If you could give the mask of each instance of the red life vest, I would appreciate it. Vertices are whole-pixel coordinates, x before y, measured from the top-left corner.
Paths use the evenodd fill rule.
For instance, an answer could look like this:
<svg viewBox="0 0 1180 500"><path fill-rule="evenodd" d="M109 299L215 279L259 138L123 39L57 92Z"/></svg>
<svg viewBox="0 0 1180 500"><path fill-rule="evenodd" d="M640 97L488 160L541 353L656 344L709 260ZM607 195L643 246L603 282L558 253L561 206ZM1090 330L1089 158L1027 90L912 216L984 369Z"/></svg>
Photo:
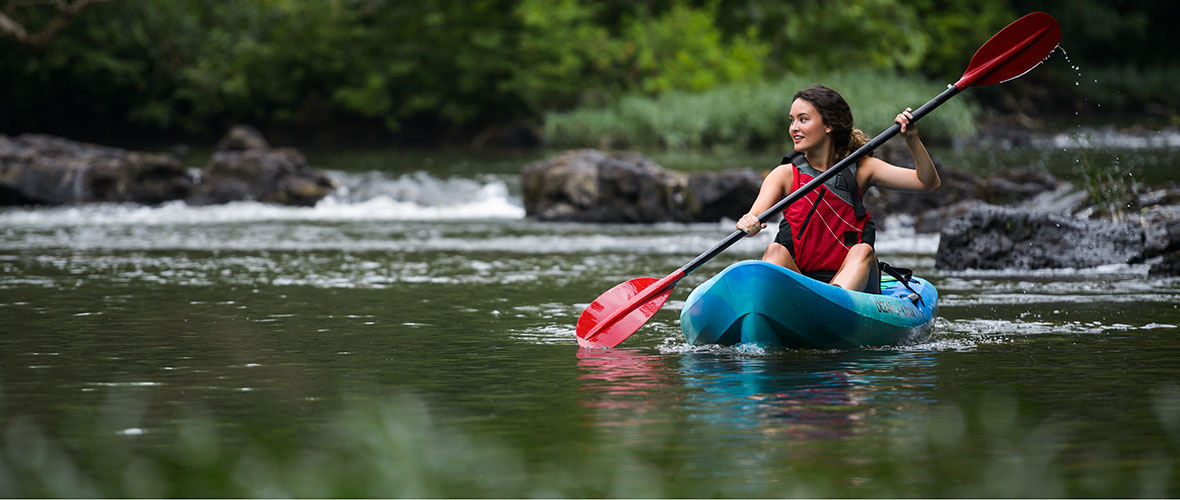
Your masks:
<svg viewBox="0 0 1180 500"><path fill-rule="evenodd" d="M875 223L863 207L862 194L856 182L856 165L851 165L838 175L834 176L783 211L784 223L780 225L780 232L789 226L790 238L781 235L776 239L781 242L786 240L792 243L789 247L800 270L805 272L838 270L852 246L863 242L873 246L875 239ZM791 188L792 193L821 174L809 165L801 153L790 160L794 169L794 178Z"/></svg>

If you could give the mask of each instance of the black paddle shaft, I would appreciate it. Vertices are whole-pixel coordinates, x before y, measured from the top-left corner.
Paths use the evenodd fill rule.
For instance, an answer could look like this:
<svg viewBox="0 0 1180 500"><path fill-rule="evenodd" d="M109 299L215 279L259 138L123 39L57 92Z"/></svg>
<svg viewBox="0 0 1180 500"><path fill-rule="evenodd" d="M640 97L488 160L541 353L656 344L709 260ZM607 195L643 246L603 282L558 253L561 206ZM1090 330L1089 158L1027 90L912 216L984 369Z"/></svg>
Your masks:
<svg viewBox="0 0 1180 500"><path fill-rule="evenodd" d="M895 123L889 128L800 188L787 196L758 216L759 222L766 222L777 213L804 196L873 150L879 147L900 132L900 125ZM719 243L680 268L684 275L689 274L714 257L718 255L745 236L745 232L739 229L735 231ZM946 90L913 112L912 124L960 92L960 88L950 84Z"/></svg>

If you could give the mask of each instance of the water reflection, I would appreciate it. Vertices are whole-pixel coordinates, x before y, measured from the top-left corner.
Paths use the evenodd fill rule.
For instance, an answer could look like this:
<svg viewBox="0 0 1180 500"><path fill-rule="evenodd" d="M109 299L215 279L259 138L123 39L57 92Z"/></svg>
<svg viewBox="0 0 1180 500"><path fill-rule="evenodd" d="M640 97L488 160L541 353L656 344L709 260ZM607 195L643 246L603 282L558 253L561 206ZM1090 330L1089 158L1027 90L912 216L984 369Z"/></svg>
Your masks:
<svg viewBox="0 0 1180 500"><path fill-rule="evenodd" d="M600 415L595 424L628 426L661 420L654 414L666 407L663 403L670 394L669 387L680 384L675 378L675 371L668 356L647 353L639 349L607 349L579 348L577 355L582 394L582 405L589 409L597 410Z"/></svg>
<svg viewBox="0 0 1180 500"><path fill-rule="evenodd" d="M837 353L800 354L796 352L757 357L730 356L713 353L686 353L680 360L680 374L685 386L700 390L691 392L686 406L695 417L736 430L757 430L761 434L782 434L812 440L829 440L849 437L862 428L865 421L914 403L925 391L909 393L915 381L932 380L932 375L910 372L903 376L911 385L898 387L899 372L904 368L930 369L933 359L924 353L910 353L891 351L853 351Z"/></svg>
<svg viewBox="0 0 1180 500"><path fill-rule="evenodd" d="M915 404L929 404L935 379L935 353L918 351L856 351L840 352L794 351L755 355L726 352L690 352L671 355L652 353L639 349L579 349L577 353L582 407L596 411L594 425L637 425L678 418L673 412L721 435L781 435L810 440L837 440L855 435L869 420L900 417Z"/></svg>

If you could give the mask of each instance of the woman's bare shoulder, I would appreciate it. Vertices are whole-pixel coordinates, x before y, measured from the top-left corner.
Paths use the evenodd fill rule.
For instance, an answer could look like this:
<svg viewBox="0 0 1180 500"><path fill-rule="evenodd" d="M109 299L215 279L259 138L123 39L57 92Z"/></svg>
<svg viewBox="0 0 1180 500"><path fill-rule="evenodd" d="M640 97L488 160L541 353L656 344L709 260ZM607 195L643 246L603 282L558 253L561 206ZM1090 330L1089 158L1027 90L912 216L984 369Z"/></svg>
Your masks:
<svg viewBox="0 0 1180 500"><path fill-rule="evenodd" d="M788 164L782 164L776 167L765 176L768 181L772 179L779 182L784 182L789 185L793 179L795 170L792 164L786 163Z"/></svg>

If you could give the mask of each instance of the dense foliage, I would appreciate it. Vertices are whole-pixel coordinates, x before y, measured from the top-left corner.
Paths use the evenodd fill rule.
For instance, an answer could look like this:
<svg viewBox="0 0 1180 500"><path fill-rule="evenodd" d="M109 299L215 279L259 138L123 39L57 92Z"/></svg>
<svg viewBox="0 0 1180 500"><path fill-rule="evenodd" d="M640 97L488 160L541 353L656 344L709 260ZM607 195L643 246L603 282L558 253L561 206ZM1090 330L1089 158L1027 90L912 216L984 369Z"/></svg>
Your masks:
<svg viewBox="0 0 1180 500"><path fill-rule="evenodd" d="M1005 2L866 0L737 0L689 1L498 0L418 2L375 0L262 0L243 2L196 0L113 0L87 7L44 44L32 45L0 35L0 134L40 131L85 137L150 133L162 136L214 134L237 122L294 130L376 130L412 143L448 138L480 141L520 129L539 130L545 117L573 110L615 109L645 98L651 106L670 96L715 91L739 96L744 89L805 75L871 71L942 82L953 80L977 46L1019 13L1045 8L1061 20L1072 59L1111 84L1066 93L1041 92L1061 102L1082 91L1109 101L1108 106L1172 116L1175 105L1167 76L1180 73L1176 62L1164 64L1168 43L1151 22L1176 9L1166 2L1050 2L1048 7L1018 0ZM5 13L32 30L53 21L52 2L16 4ZM1060 63L1032 85L1060 85L1077 80L1076 71ZM1110 42L1116 39L1139 50L1127 55Z"/></svg>

